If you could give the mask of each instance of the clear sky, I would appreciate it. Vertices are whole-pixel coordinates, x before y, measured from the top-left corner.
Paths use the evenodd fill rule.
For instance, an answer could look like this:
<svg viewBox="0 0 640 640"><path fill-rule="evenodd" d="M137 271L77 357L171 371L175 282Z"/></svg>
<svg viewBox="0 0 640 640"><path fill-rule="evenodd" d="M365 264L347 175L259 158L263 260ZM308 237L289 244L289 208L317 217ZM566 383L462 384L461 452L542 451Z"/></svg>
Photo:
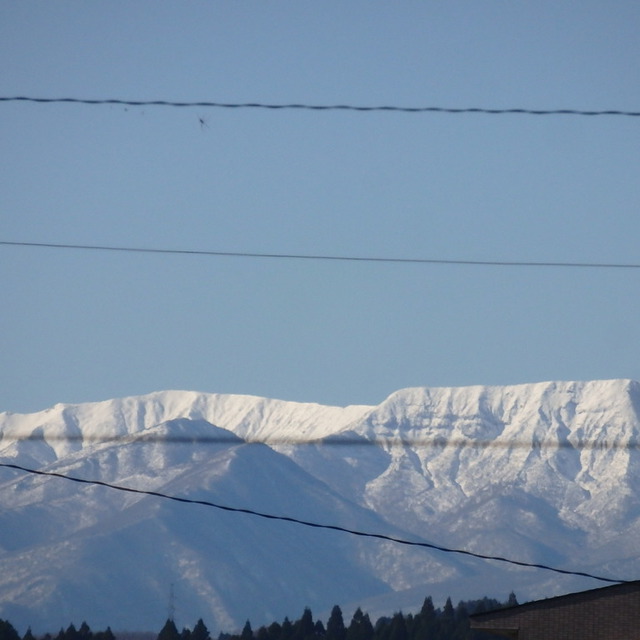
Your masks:
<svg viewBox="0 0 640 640"><path fill-rule="evenodd" d="M475 260L640 263L640 118L506 115L467 115L105 106L4 102L0 104L0 240L216 251ZM82 402L170 389L249 394L330 404L377 404L402 387L516 383L563 379L640 378L640 269L615 270L333 262L115 253L0 246L0 410L35 411L60 402ZM405 2L323 1L246 2L134 0L104 2L0 0L0 96L18 96L197 101L554 109L640 109L640 2L605 2L409 1Z"/></svg>

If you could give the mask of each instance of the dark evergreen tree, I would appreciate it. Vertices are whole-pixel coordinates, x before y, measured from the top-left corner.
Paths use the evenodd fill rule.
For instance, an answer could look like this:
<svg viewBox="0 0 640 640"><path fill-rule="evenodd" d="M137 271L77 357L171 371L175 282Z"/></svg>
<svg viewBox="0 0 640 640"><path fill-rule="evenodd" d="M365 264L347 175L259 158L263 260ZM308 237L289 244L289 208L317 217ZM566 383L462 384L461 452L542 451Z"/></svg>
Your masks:
<svg viewBox="0 0 640 640"><path fill-rule="evenodd" d="M372 640L374 633L373 626L368 615L363 613L360 607L358 607L353 616L350 624L347 630L346 636L346 640Z"/></svg>
<svg viewBox="0 0 640 640"><path fill-rule="evenodd" d="M448 639L452 637L455 627L455 613L450 596L448 597L439 618L438 631L438 635L442 638L446 638Z"/></svg>
<svg viewBox="0 0 640 640"><path fill-rule="evenodd" d="M434 608L432 597L428 595L424 601L420 611L420 615L421 615L428 619L431 618L431 619L435 618L435 606Z"/></svg>
<svg viewBox="0 0 640 640"><path fill-rule="evenodd" d="M240 636L240 640L253 640L253 633L251 625L249 620L247 620L244 626Z"/></svg>
<svg viewBox="0 0 640 640"><path fill-rule="evenodd" d="M494 598L490 598L486 597L476 600L467 601L463 603L470 614L473 614L500 609L506 606L512 606L506 603L502 603Z"/></svg>
<svg viewBox="0 0 640 640"><path fill-rule="evenodd" d="M405 616L405 624L409 640L413 635L414 629L417 623L417 617L410 613Z"/></svg>
<svg viewBox="0 0 640 640"><path fill-rule="evenodd" d="M390 630L390 626L391 618L383 616L379 618L373 626L374 630L374 640L388 640Z"/></svg>
<svg viewBox="0 0 640 640"><path fill-rule="evenodd" d="M282 626L278 622L274 622L267 628L269 635L269 640L280 640L282 633Z"/></svg>
<svg viewBox="0 0 640 640"><path fill-rule="evenodd" d="M80 635L78 631L73 624L70 624L68 628L66 629L65 634L65 640L81 640Z"/></svg>
<svg viewBox="0 0 640 640"><path fill-rule="evenodd" d="M512 590L508 597L508 600L506 604L507 607L516 606L519 604L515 594Z"/></svg>
<svg viewBox="0 0 640 640"><path fill-rule="evenodd" d="M326 632L326 640L345 640L346 636L346 628L344 624L343 615L339 605L334 605L327 623Z"/></svg>
<svg viewBox="0 0 640 640"><path fill-rule="evenodd" d="M317 620L315 623L314 628L314 634L315 638L320 638L324 639L326 635L326 630L321 620Z"/></svg>
<svg viewBox="0 0 640 640"><path fill-rule="evenodd" d="M0 640L20 640L19 634L13 626L9 621L0 619Z"/></svg>
<svg viewBox="0 0 640 640"><path fill-rule="evenodd" d="M191 633L191 640L211 640L209 631L201 618L198 620Z"/></svg>
<svg viewBox="0 0 640 640"><path fill-rule="evenodd" d="M399 613L394 614L389 625L389 640L409 640L409 636L404 616L400 611Z"/></svg>
<svg viewBox="0 0 640 640"><path fill-rule="evenodd" d="M100 631L92 634L92 640L115 640L115 637L109 626L105 631Z"/></svg>
<svg viewBox="0 0 640 640"><path fill-rule="evenodd" d="M436 636L438 623L436 611L431 596L427 596L424 601L420 611L415 617L410 633L411 640L430 640Z"/></svg>
<svg viewBox="0 0 640 640"><path fill-rule="evenodd" d="M23 640L36 640L32 633L31 628L32 627L28 627L28 628L24 636L23 635Z"/></svg>
<svg viewBox="0 0 640 640"><path fill-rule="evenodd" d="M484 599L476 602L473 607L473 613L482 613L488 610Z"/></svg>
<svg viewBox="0 0 640 640"><path fill-rule="evenodd" d="M174 622L170 617L166 622L159 634L156 640L180 640L180 635Z"/></svg>
<svg viewBox="0 0 640 640"><path fill-rule="evenodd" d="M192 632L191 630L186 627L184 627L181 632L180 635L181 640L191 640Z"/></svg>
<svg viewBox="0 0 640 640"><path fill-rule="evenodd" d="M90 640L93 638L93 634L89 626L86 621L83 621L80 627L77 632L78 638L81 640Z"/></svg>
<svg viewBox="0 0 640 640"><path fill-rule="evenodd" d="M454 630L452 636L452 640L466 640L470 635L469 613L465 603L460 601L455 611L455 617L454 615L455 623Z"/></svg>
<svg viewBox="0 0 640 640"><path fill-rule="evenodd" d="M280 640L291 640L293 635L293 626L288 617L285 617L281 627Z"/></svg>
<svg viewBox="0 0 640 640"><path fill-rule="evenodd" d="M306 607L300 619L294 624L293 633L293 640L312 640L315 635L315 627L311 610L307 607Z"/></svg>

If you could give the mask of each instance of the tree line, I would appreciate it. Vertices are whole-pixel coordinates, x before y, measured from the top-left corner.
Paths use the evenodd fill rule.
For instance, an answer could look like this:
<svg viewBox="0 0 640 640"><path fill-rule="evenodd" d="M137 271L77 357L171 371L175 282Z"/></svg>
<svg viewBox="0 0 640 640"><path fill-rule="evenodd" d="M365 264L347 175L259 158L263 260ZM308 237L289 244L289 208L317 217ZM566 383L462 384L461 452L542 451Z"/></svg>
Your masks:
<svg viewBox="0 0 640 640"><path fill-rule="evenodd" d="M216 640L472 640L476 635L470 630L469 615L486 611L518 605L516 597L512 592L507 601L503 603L491 598L460 602L454 607L449 597L442 608L435 608L431 597L426 597L418 614L397 612L391 616L382 617L373 623L368 614L358 608L347 625L344 620L342 610L338 605L334 605L326 625L320 620L314 620L311 610L306 607L299 619L292 621L287 617L282 621L261 626L254 630L248 619L240 633L220 633ZM118 640L109 627L104 631L93 632L84 621L78 629L72 624L55 634L48 633L36 638L29 628L22 638L8 621L0 619L0 640ZM169 617L155 640L214 640L202 619L198 620L192 629L186 627L179 631L173 619ZM477 637L491 640L491 635L483 633Z"/></svg>
<svg viewBox="0 0 640 640"><path fill-rule="evenodd" d="M471 640L476 634L470 630L469 615L518 604L515 594L511 593L507 601L503 603L491 598L460 602L454 607L450 597L442 608L436 608L431 597L426 597L418 614L405 614L398 612L388 617L381 617L373 624L368 614L358 608L346 625L339 605L334 606L326 625L320 620L314 620L311 610L307 607L299 619L292 621L286 617L283 621L261 626L254 630L248 619L240 633L220 633L216 640ZM156 640L212 640L208 630L201 618L192 629L184 628L180 633L172 619L168 619ZM480 637L490 640L491 636L484 632Z"/></svg>
<svg viewBox="0 0 640 640"><path fill-rule="evenodd" d="M114 635L109 627L104 631L93 632L85 621L78 629L71 623L67 629L61 628L57 634L47 633L37 638L32 634L31 628L28 628L25 634L21 637L11 623L8 621L0 619L0 640L116 640Z"/></svg>

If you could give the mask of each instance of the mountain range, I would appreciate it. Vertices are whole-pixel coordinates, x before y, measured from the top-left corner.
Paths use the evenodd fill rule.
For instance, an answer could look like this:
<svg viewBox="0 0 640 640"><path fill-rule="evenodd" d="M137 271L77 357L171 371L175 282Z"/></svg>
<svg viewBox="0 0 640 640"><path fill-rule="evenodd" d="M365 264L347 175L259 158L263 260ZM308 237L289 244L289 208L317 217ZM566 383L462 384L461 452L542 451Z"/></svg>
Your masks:
<svg viewBox="0 0 640 640"><path fill-rule="evenodd" d="M238 630L248 618L254 626L299 617L307 606L319 617L339 603L346 615L358 606L374 616L417 610L428 594L437 602L490 596L504 600L513 590L521 601L604 585L600 580L456 553L464 551L620 580L636 580L640 571L640 458L640 383L628 380L550 382L501 387L413 388L397 391L377 406L332 407L247 396L175 391L76 405L59 404L35 414L0 413L0 492L0 615L22 631L49 632L86 620L93 629L159 630L169 615L181 626L192 626L201 617L213 633ZM337 527L333 529L305 526L294 520ZM349 534L342 529L379 535L384 538ZM383 537L425 544L412 547ZM70 482L59 475L92 482Z"/></svg>

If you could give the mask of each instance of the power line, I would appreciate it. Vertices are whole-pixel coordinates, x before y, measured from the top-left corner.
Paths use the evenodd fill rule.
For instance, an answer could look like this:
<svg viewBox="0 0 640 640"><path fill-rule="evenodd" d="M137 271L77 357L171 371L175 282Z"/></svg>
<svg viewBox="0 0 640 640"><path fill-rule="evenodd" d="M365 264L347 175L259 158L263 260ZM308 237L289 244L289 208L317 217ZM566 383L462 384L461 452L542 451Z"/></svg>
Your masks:
<svg viewBox="0 0 640 640"><path fill-rule="evenodd" d="M234 103L202 101L138 100L114 99L95 99L64 97L60 98L49 98L26 96L0 96L0 102L61 103L91 105L101 105L183 107L238 109L291 110L372 112L433 113L449 114L524 115L533 115L537 116L554 115L583 116L615 116L640 117L640 111L610 110L557 109L501 108L466 107L457 108L433 106L411 107L384 105L372 106L340 104L327 105L296 103L262 103L258 102Z"/></svg>
<svg viewBox="0 0 640 640"><path fill-rule="evenodd" d="M483 260L421 258L408 258L369 256L355 256L339 255L251 252L177 249L100 245L6 241L0 241L0 245L69 250L81 250L111 252L123 252L149 254L180 255L267 259L347 262L384 263L435 265L481 266L505 267L562 268L624 269L640 269L640 263L575 262Z"/></svg>
<svg viewBox="0 0 640 640"><path fill-rule="evenodd" d="M151 496L188 504L195 504L229 512L240 513L271 520L282 521L313 528L325 530L331 530L361 537L373 538L408 546L426 548L446 553L459 554L483 560L501 562L523 567L540 569L562 574L584 577L610 583L626 583L632 581L604 577L589 573L562 569L548 565L514 560L499 556L486 555L461 549L451 548L420 541L412 541L383 534L364 532L339 526L318 523L287 516L281 516L244 508L233 507L203 500L190 499L149 490L141 490L96 480L91 480L65 475L60 473L37 470L10 463L0 463L0 467L13 469L31 474L59 478L83 484L100 486L120 491Z"/></svg>

